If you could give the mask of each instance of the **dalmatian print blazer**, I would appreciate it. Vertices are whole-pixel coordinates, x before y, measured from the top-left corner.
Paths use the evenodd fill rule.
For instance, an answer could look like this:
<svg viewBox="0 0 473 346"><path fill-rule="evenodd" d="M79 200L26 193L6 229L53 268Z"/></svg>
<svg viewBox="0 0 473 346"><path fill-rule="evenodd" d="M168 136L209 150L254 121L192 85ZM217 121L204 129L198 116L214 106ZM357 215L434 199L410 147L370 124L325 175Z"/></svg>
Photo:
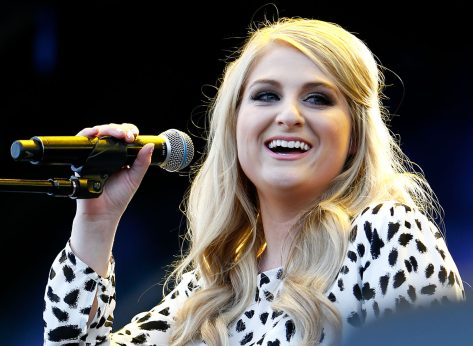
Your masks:
<svg viewBox="0 0 473 346"><path fill-rule="evenodd" d="M426 306L465 299L463 284L456 266L438 229L419 210L390 201L367 207L352 223L351 237L346 257L337 278L326 294L329 299L339 311L342 319L342 330L338 333L328 325L324 327L320 345L334 345L348 338L351 332L369 322L408 307ZM155 308L132 317L131 323L112 333L113 313L116 303L113 258L108 278L101 277L76 257L68 244L57 256L51 268L45 292L44 327L44 345L168 345L169 334L173 327L175 313L195 291L200 289L200 284L192 272L187 273L179 284ZM228 327L230 345L299 345L300 336L290 315L282 311L274 310L271 305L284 283L282 268L275 268L258 274L254 301L239 318ZM94 297L98 297L99 306L94 318L88 326L87 322ZM197 341L191 345L205 345Z"/></svg>

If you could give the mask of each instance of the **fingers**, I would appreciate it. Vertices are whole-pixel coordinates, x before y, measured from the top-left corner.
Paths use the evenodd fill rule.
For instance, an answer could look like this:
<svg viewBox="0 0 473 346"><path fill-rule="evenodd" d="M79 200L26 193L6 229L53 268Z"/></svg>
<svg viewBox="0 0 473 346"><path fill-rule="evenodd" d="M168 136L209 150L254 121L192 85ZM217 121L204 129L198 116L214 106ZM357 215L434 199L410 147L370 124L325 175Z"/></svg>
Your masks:
<svg viewBox="0 0 473 346"><path fill-rule="evenodd" d="M94 128L84 128L84 129L80 131L75 135L78 136L85 136L91 138L96 137L98 132L98 129Z"/></svg>
<svg viewBox="0 0 473 346"><path fill-rule="evenodd" d="M129 170L130 179L132 180L134 184L139 185L151 163L151 159L154 148L154 144L150 143L144 145L139 152L132 166Z"/></svg>
<svg viewBox="0 0 473 346"><path fill-rule="evenodd" d="M125 141L130 143L134 141L139 134L139 129L133 124L129 123L125 123L119 124L111 123L109 124L98 125L89 128L85 128L77 133L77 136L85 136L91 138L98 137L111 136L116 138L125 140Z"/></svg>
<svg viewBox="0 0 473 346"><path fill-rule="evenodd" d="M111 136L125 141L129 143L133 142L139 134L139 130L136 125L129 123L115 124L117 123L109 123L83 129L77 133L77 136L85 136L89 138ZM148 144L143 147L138 154L131 168L128 173L134 184L139 185L139 184L151 163L151 158L154 148L154 144Z"/></svg>

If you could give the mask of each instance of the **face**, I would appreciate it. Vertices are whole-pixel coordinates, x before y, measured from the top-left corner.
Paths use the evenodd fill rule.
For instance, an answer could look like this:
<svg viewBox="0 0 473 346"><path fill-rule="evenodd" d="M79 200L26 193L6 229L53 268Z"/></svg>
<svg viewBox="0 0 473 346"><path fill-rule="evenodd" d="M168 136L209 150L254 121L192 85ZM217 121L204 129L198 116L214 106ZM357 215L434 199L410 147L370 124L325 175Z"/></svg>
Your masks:
<svg viewBox="0 0 473 346"><path fill-rule="evenodd" d="M347 157L350 139L351 123L348 104L331 77L325 74L306 56L294 48L277 43L269 47L252 68L247 83L244 87L242 100L238 111L237 126L237 146L239 162L244 172L257 188L260 199L278 194L285 197L298 198L297 200L314 199L326 190L332 180L341 172Z"/></svg>

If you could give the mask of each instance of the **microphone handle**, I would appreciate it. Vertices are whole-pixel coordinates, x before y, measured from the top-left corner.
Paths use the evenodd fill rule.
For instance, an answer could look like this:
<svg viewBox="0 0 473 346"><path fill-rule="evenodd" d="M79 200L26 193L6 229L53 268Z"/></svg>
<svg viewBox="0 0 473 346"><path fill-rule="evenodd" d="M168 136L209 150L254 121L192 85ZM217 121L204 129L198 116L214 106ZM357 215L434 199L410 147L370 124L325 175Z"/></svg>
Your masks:
<svg viewBox="0 0 473 346"><path fill-rule="evenodd" d="M148 143L153 143L155 147L152 158L152 165L158 165L166 159L168 150L166 139L162 136L143 135L137 137L133 143L126 143L113 137L91 138L83 136L37 136L33 137L29 140L16 140L11 146L11 156L16 161L28 161L34 164L61 165L81 165L87 160L92 157L102 156L103 159L108 160L112 159L119 162L124 165L132 164L141 148Z"/></svg>

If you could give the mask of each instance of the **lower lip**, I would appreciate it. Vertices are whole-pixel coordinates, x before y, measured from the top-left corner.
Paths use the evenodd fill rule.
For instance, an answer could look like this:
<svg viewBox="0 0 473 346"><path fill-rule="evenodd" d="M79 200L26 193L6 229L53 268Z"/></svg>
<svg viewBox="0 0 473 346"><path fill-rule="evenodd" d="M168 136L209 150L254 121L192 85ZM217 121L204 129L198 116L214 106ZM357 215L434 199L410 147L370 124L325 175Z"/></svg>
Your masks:
<svg viewBox="0 0 473 346"><path fill-rule="evenodd" d="M279 160L287 160L289 161L301 159L307 156L310 150L304 152L284 153L276 153L270 150L269 148L265 146L266 151L268 152L271 157L276 159Z"/></svg>

